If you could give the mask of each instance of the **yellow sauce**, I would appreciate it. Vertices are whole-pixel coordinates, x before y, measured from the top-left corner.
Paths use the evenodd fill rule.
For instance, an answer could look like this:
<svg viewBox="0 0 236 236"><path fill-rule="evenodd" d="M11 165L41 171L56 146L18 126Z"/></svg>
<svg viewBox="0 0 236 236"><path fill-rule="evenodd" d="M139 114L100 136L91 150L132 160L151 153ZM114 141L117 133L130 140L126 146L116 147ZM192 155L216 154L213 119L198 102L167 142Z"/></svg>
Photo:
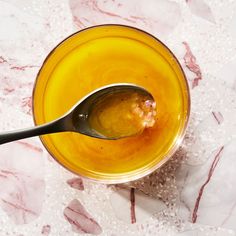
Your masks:
<svg viewBox="0 0 236 236"><path fill-rule="evenodd" d="M142 86L152 94L157 104L157 121L154 126L143 130L140 135L118 140L102 140L71 132L48 135L42 137L43 143L55 158L68 169L86 177L107 182L120 182L135 179L147 173L161 162L173 149L177 145L186 125L189 109L189 97L187 85L182 71L175 58L165 46L149 35L141 31L127 27L110 25L91 28L80 32L67 39L54 50L44 64L38 76L34 94L34 113L36 124L40 124L50 121L59 117L69 110L76 102L94 90L112 83L132 83ZM108 112L118 113L117 118L122 119L122 125L114 132L124 132L123 128L130 122L125 118L126 108L115 106L118 102L114 101ZM109 120L101 118L105 121L104 126L110 126ZM133 132L131 127L126 131ZM121 111L120 115L117 110Z"/></svg>
<svg viewBox="0 0 236 236"><path fill-rule="evenodd" d="M126 92L120 92L106 96L98 102L96 102L94 106L91 107L91 111L89 115L89 121L90 127L98 133L110 138L116 138L127 137L140 134L145 130L143 129L154 126L156 117L156 105L154 101L150 100L149 96L143 94Z"/></svg>

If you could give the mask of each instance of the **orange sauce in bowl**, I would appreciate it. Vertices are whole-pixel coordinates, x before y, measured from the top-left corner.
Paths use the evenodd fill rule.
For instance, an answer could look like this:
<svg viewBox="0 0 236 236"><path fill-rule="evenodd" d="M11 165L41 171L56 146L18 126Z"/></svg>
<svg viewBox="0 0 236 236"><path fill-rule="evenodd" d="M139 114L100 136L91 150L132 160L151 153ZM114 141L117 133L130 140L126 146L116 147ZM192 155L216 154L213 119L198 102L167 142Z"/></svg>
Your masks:
<svg viewBox="0 0 236 236"><path fill-rule="evenodd" d="M142 86L152 94L156 102L157 112L155 125L144 130L139 135L118 140L101 140L70 132L53 134L41 137L44 145L57 161L70 170L82 176L108 183L117 183L136 179L154 170L170 156L179 144L187 124L190 106L188 88L183 72L173 55L163 44L145 32L130 27L115 25L105 25L91 28L76 33L57 46L44 63L38 75L34 92L34 116L36 124L41 124L57 118L66 112L79 100L89 93L98 88L113 83L130 83ZM114 105L111 109L116 109Z"/></svg>

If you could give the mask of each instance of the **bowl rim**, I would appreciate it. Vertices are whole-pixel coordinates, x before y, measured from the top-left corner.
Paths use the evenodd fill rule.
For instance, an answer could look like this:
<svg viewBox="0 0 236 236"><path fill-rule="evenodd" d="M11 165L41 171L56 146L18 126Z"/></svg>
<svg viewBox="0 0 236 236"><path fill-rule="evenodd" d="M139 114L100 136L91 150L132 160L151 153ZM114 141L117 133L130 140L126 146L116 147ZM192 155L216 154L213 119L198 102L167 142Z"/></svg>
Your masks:
<svg viewBox="0 0 236 236"><path fill-rule="evenodd" d="M189 120L191 109L190 87L185 73L179 61L175 55L162 41L152 34L142 29L133 26L120 24L99 24L84 28L73 33L65 38L61 41L48 53L41 66L37 74L33 85L32 98L32 107L33 121L35 126L37 125L36 120L34 103L35 93L40 74L45 64L49 59L55 50L62 44L70 38L84 31L99 27L114 26L123 27L133 29L140 32L145 34L152 38L163 46L172 56L175 60L181 70L186 87L187 97L187 103L188 103L186 116L182 130L174 144L174 145L167 153L160 162L153 166L149 169L144 170L143 172L125 177L114 179L98 179L80 174L70 169L65 165L58 160L55 156L49 149L41 136L39 138L44 147L47 151L59 165L63 167L70 172L78 176L89 180L97 183L110 184L119 184L137 180L142 178L152 173L158 169L166 163L174 154L180 146L186 133L187 128L189 124Z"/></svg>

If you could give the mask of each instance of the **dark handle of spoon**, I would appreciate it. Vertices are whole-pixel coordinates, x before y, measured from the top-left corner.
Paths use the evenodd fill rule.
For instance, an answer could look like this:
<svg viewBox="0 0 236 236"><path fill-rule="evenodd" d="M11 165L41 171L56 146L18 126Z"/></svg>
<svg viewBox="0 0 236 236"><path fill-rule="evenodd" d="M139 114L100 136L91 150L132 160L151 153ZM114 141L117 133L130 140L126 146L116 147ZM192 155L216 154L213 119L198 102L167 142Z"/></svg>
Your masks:
<svg viewBox="0 0 236 236"><path fill-rule="evenodd" d="M60 119L54 121L46 124L30 128L14 131L12 131L4 133L0 133L0 144L2 144L14 141L21 139L47 134L60 132L67 131L66 123L65 122L64 118L60 118Z"/></svg>

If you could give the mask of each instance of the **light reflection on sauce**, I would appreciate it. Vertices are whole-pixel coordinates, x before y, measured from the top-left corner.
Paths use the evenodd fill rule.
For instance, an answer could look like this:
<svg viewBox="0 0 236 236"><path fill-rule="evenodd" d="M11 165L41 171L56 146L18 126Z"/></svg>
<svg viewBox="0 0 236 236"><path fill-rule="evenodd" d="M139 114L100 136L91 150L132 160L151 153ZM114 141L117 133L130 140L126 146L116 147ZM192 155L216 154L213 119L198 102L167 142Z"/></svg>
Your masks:
<svg viewBox="0 0 236 236"><path fill-rule="evenodd" d="M141 134L145 128L153 127L155 123L156 119L156 103L148 96L143 94L137 93L119 92L121 93L111 94L103 98L93 107L89 116L89 123L91 128L100 134L110 138L116 138L132 136Z"/></svg>

